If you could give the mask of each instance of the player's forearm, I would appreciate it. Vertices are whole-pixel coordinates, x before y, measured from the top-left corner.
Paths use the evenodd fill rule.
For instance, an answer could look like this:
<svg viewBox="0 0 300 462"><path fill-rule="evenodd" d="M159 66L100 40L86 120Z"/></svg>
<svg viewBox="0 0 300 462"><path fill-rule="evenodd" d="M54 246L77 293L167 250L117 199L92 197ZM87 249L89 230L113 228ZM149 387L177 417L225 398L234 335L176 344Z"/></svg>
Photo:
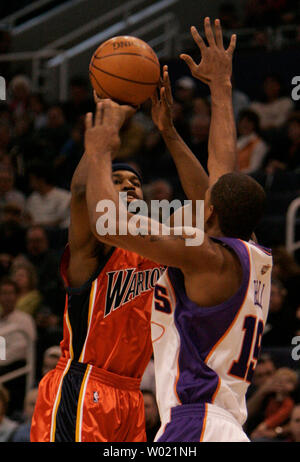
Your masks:
<svg viewBox="0 0 300 462"><path fill-rule="evenodd" d="M193 201L197 200L204 199L206 189L208 188L208 176L198 160L180 136L174 127L169 127L171 128L160 132L168 149L175 163L182 187L188 199Z"/></svg>
<svg viewBox="0 0 300 462"><path fill-rule="evenodd" d="M81 196L81 195L85 195L87 178L88 172L88 163L87 154L85 151L80 161L76 168L72 178L71 185L71 189L72 195Z"/></svg>
<svg viewBox="0 0 300 462"><path fill-rule="evenodd" d="M99 240L107 242L104 238L100 239L96 231L96 224L99 217L100 201L110 201L117 206L118 202L118 196L113 183L112 178L111 151L105 151L107 152L90 153L87 159L86 199L91 229L94 234Z"/></svg>
<svg viewBox="0 0 300 462"><path fill-rule="evenodd" d="M236 148L236 129L232 103L232 87L229 79L224 82L218 82L210 84L211 98L211 119L209 135L208 150L209 155L208 162L208 167L210 179L210 185L214 184L218 179L222 175L236 170L237 159Z"/></svg>

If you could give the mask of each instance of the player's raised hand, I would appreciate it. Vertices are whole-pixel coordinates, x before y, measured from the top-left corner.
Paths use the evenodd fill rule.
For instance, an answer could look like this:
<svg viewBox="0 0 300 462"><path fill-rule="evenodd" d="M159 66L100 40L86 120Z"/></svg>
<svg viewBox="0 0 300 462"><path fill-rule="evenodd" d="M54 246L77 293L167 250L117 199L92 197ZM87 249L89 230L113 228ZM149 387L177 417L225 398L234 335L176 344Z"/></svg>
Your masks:
<svg viewBox="0 0 300 462"><path fill-rule="evenodd" d="M109 99L104 99L97 103L96 110L94 119L92 113L87 113L85 119L85 148L86 152L95 153L99 150L99 146L105 146L108 151L113 151L117 149L120 143L119 134L120 128L123 126L124 122L134 114L136 110L132 106L126 105L121 105Z"/></svg>
<svg viewBox="0 0 300 462"><path fill-rule="evenodd" d="M152 119L154 123L160 131L164 131L172 128L173 126L172 110L173 100L168 72L168 66L165 65L163 68L163 74L161 84L159 91L159 98L156 91L152 98Z"/></svg>
<svg viewBox="0 0 300 462"><path fill-rule="evenodd" d="M227 49L224 49L223 42L223 36L220 21L218 18L214 21L215 31L214 35L210 22L210 18L206 17L204 21L204 30L208 45L207 46L195 27L191 26L191 33L195 42L199 48L201 53L201 60L199 64L195 63L191 56L181 53L180 58L184 60L188 66L193 76L208 85L215 83L222 82L230 80L232 72L232 58L236 43L236 36L234 33L231 37L230 43Z"/></svg>

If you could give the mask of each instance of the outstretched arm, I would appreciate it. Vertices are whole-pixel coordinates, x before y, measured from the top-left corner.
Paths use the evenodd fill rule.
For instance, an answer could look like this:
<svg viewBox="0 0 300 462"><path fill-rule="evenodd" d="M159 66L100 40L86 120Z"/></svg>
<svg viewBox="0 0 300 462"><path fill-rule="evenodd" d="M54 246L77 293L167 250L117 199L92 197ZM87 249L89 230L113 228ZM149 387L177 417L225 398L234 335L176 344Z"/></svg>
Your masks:
<svg viewBox="0 0 300 462"><path fill-rule="evenodd" d="M225 51L223 44L222 30L219 19L215 20L215 37L213 33L209 18L205 18L204 25L204 29L208 45L207 47L202 38L195 27L191 27L191 33L201 53L201 61L197 65L190 56L182 53L181 57L189 67L193 76L209 86L211 95L211 108L212 112L209 136L208 150L209 156L208 160L209 182L210 188L222 175L236 170L236 131L232 105L232 87L231 83L232 65L232 58L236 43L236 35L232 35L230 43Z"/></svg>
<svg viewBox="0 0 300 462"><path fill-rule="evenodd" d="M147 217L138 216L128 212L126 207L120 199L112 182L111 173L111 161L113 154L112 143L107 140L117 139L119 130L122 125L128 107L119 105L109 100L105 100L98 105L95 121L92 120L92 114L87 114L86 123L85 143L89 161L87 184L87 203L91 228L96 238L101 242L133 251L156 262L170 266L175 266L189 272L197 269L199 272L201 264L204 265L203 253L207 252L211 245L202 230L190 227L183 228L170 228ZM205 262L205 269L214 263L213 256L209 263ZM187 245L187 239L194 240L194 245ZM115 152L119 146L116 141ZM110 232L106 231L110 225Z"/></svg>
<svg viewBox="0 0 300 462"><path fill-rule="evenodd" d="M152 118L154 123L157 127L175 163L182 187L188 199L193 201L204 199L206 190L208 187L208 176L198 160L178 133L173 123L172 114L172 110L173 100L168 72L168 66L163 66L163 73L162 84L160 90L160 99L156 93L152 98Z"/></svg>

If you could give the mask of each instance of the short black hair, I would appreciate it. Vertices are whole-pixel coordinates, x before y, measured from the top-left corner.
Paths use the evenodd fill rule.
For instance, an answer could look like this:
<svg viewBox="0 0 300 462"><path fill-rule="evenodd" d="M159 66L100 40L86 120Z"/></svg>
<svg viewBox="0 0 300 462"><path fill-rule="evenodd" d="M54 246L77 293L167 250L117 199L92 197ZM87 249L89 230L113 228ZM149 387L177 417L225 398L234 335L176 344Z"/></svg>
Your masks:
<svg viewBox="0 0 300 462"><path fill-rule="evenodd" d="M218 217L220 229L224 236L228 237L237 238L247 241L250 239L263 214L266 200L266 195L264 190L260 184L251 177L245 174L236 172L223 175L212 187L210 201Z"/></svg>

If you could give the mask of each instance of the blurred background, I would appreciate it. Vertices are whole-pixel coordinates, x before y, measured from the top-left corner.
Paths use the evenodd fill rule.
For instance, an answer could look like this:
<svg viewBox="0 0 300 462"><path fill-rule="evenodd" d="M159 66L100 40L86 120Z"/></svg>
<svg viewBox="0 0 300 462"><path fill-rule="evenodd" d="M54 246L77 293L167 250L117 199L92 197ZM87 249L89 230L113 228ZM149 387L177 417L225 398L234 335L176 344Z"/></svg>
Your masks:
<svg viewBox="0 0 300 462"><path fill-rule="evenodd" d="M299 359L293 354L300 331L300 95L300 2L296 0L184 0L146 0L116 1L82 0L62 1L40 0L31 2L11 0L0 4L0 75L6 80L6 100L0 101L0 335L6 339L7 359L0 361L0 441L28 441L31 415L30 405L36 398L36 386L45 372L55 366L59 353L64 305L64 291L59 272L59 261L67 240L71 178L84 150L84 114L95 109L87 70L91 56L100 43L115 35L134 35L148 42L156 52L162 65L168 64L174 98L173 115L176 128L206 169L210 118L209 88L192 77L185 63L177 57L182 52L191 54L198 63L200 56L188 29L195 24L201 33L204 16L221 19L225 45L233 32L238 37L233 66L233 103L236 122L239 169L259 181L267 193L267 211L257 230L258 242L273 249L274 264L270 312L262 342L262 352L253 386L249 390L249 422L246 430L252 439L277 439L287 441L300 441ZM142 174L146 199L185 199L173 161L151 120L151 104L148 100L121 132L121 145L118 158L135 166ZM155 400L153 371L150 363L142 385L147 401L147 420L149 440L154 437L158 417ZM260 423L275 415L281 405L285 410L282 419L272 418L268 434L259 429Z"/></svg>

